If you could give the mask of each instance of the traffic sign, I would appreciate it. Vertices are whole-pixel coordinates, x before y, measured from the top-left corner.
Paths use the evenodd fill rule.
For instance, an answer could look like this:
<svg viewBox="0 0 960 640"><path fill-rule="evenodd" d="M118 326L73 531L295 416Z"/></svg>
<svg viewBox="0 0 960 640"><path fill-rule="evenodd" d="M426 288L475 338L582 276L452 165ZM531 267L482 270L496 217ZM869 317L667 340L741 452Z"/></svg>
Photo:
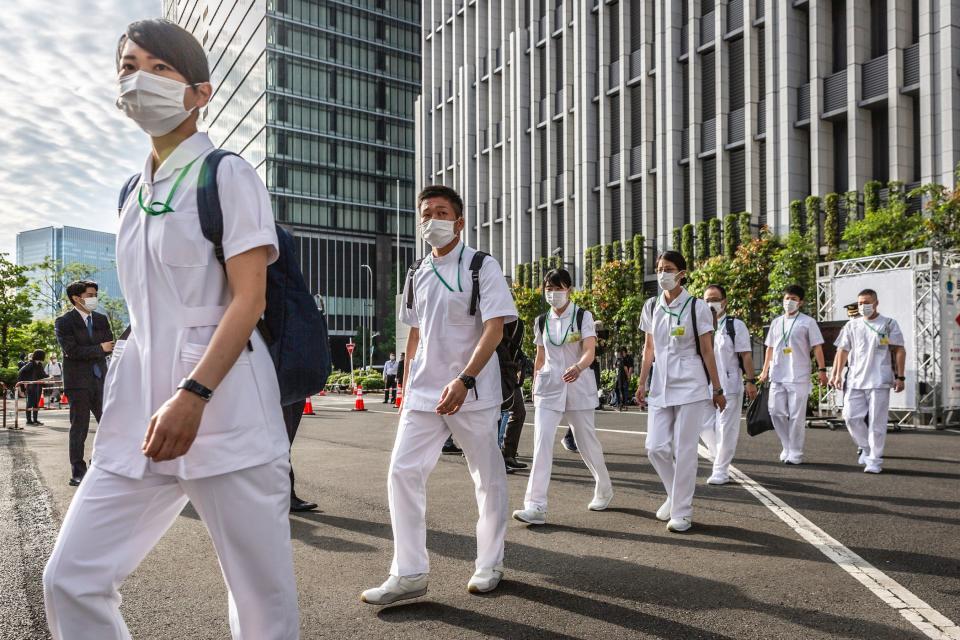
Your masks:
<svg viewBox="0 0 960 640"><path fill-rule="evenodd" d="M349 355L352 355L354 351L355 345L354 343L350 342L345 346Z"/></svg>

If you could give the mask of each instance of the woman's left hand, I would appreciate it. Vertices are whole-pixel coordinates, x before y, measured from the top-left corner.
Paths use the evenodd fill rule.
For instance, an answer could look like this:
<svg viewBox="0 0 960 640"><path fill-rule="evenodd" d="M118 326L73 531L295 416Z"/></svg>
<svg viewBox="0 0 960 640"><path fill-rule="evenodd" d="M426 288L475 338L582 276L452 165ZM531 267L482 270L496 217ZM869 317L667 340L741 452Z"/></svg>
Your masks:
<svg viewBox="0 0 960 640"><path fill-rule="evenodd" d="M581 372L579 368L575 365L574 365L566 369L562 377L563 380L568 383L571 383L575 381L579 378Z"/></svg>
<svg viewBox="0 0 960 640"><path fill-rule="evenodd" d="M197 395L183 390L178 390L176 394L161 406L151 419L142 447L143 454L156 462L171 460L186 454L196 437L206 402Z"/></svg>

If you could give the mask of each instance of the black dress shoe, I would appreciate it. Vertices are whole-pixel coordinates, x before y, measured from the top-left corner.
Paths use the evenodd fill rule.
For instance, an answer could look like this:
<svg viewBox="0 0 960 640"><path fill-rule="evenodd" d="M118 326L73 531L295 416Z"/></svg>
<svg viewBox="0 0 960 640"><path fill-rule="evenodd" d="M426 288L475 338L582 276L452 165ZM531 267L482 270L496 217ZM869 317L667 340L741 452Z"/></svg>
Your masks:
<svg viewBox="0 0 960 640"><path fill-rule="evenodd" d="M305 501L294 495L290 498L290 512L303 512L315 510L319 506L315 503Z"/></svg>
<svg viewBox="0 0 960 640"><path fill-rule="evenodd" d="M509 464L505 464L505 471L507 475L513 474L516 470L508 465Z"/></svg>
<svg viewBox="0 0 960 640"><path fill-rule="evenodd" d="M448 445L444 445L442 449L442 454L447 455L460 455L463 453L461 448L454 444L450 444Z"/></svg>
<svg viewBox="0 0 960 640"><path fill-rule="evenodd" d="M44 426L44 423L37 421L36 421L32 423L34 424L32 425L37 426Z"/></svg>
<svg viewBox="0 0 960 640"><path fill-rule="evenodd" d="M73 487L79 486L82 480L82 477L80 477L74 476L70 478L69 482L68 482L70 486L75 486Z"/></svg>
<svg viewBox="0 0 960 640"><path fill-rule="evenodd" d="M514 470L527 469L528 465L525 463L519 461L514 457L505 457L504 460L506 465L508 469Z"/></svg>
<svg viewBox="0 0 960 640"><path fill-rule="evenodd" d="M578 452L578 448L574 438L569 432L561 441L562 446L567 450L573 452Z"/></svg>

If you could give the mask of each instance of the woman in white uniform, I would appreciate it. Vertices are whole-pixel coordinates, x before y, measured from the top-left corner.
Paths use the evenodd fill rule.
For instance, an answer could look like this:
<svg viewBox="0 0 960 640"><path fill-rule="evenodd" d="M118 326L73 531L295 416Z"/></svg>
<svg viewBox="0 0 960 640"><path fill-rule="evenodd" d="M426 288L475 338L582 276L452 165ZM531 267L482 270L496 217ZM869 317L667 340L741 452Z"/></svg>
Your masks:
<svg viewBox="0 0 960 640"><path fill-rule="evenodd" d="M533 525L544 524L547 508L547 497L551 474L556 430L564 418L571 425L581 456L595 480L595 491L587 509L598 511L606 509L614 494L604 460L602 448L595 431L595 410L597 403L597 384L593 372L588 370L595 358L596 336L594 319L591 313L570 302L572 283L571 275L565 269L554 269L546 274L543 284L545 298L552 309L536 320L534 328L536 349L533 391L535 414L534 456L524 501L524 509L513 512L514 519Z"/></svg>
<svg viewBox="0 0 960 640"><path fill-rule="evenodd" d="M696 483L698 438L706 417L715 407L722 411L727 404L720 384L713 349L713 314L705 303L691 296L682 285L686 269L685 259L679 252L667 251L657 259L657 275L662 294L644 304L640 328L646 334L637 394L638 403L648 403L648 417L646 442L647 454L666 490L667 498L655 514L660 521L668 521L668 531L683 532L692 527L692 501ZM653 375L648 395L645 388L652 368Z"/></svg>
<svg viewBox="0 0 960 640"><path fill-rule="evenodd" d="M122 207L117 244L117 269L132 321L129 339L117 341L105 384L104 411L95 440L92 464L72 501L44 575L46 614L53 638L104 640L130 638L120 612L119 587L191 501L210 534L229 592L229 619L233 637L284 640L299 638L299 620L288 516L290 491L288 449L275 370L266 345L255 327L266 306L266 267L278 257L277 239L268 193L252 167L239 157L224 158L216 177L223 212L225 269L216 259L212 244L202 236L198 216L196 180L204 158L215 148L206 134L197 132L198 111L208 103L212 92L204 50L191 34L168 21L156 19L133 23L117 45L119 107L151 137L152 147L139 182Z"/></svg>

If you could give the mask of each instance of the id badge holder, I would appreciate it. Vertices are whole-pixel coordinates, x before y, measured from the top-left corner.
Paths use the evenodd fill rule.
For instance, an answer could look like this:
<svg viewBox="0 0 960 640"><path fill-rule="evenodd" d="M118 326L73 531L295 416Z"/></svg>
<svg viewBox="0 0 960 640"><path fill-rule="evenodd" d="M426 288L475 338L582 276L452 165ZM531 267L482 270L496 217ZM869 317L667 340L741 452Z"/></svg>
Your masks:
<svg viewBox="0 0 960 640"><path fill-rule="evenodd" d="M567 343L576 343L581 341L581 332L571 332L567 339Z"/></svg>
<svg viewBox="0 0 960 640"><path fill-rule="evenodd" d="M670 335L673 337L680 337L685 335L685 326L675 326L671 331Z"/></svg>
<svg viewBox="0 0 960 640"><path fill-rule="evenodd" d="M783 353L786 355L791 355L793 351L791 347L786 347L784 348L783 349Z"/></svg>
<svg viewBox="0 0 960 640"><path fill-rule="evenodd" d="M888 346L889 344L889 339L886 335L881 335L879 340L879 344L882 346Z"/></svg>

